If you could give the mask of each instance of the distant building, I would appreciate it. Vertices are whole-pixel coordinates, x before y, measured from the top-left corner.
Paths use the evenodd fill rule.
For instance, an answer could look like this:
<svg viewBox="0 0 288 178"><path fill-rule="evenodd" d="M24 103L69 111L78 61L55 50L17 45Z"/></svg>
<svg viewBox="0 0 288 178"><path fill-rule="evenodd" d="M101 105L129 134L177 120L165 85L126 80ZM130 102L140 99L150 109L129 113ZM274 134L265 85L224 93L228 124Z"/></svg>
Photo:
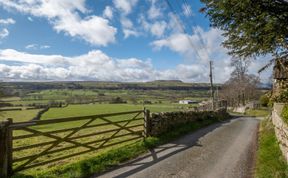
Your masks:
<svg viewBox="0 0 288 178"><path fill-rule="evenodd" d="M181 100L180 99L179 104L192 104L199 103L197 101L187 100Z"/></svg>

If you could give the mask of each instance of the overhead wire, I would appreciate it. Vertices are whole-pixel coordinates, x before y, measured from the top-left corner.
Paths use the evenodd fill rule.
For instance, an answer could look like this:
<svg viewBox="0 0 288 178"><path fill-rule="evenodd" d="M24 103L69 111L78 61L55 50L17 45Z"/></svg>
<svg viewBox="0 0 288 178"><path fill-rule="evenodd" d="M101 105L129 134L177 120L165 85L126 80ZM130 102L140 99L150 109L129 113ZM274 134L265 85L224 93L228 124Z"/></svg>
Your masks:
<svg viewBox="0 0 288 178"><path fill-rule="evenodd" d="M193 19L194 17L192 16L194 16L191 11L189 7L189 4L187 0L182 0L184 1L183 3L184 9L188 14L188 16L183 15L186 17L188 23L187 23L189 27L193 32L194 34L198 35L200 43L200 48L204 49L207 53L209 57L209 54L206 47L204 40L204 39L201 33L198 32L200 31L196 31L195 28L196 24Z"/></svg>
<svg viewBox="0 0 288 178"><path fill-rule="evenodd" d="M189 35L189 34L186 30L186 29L180 19L177 13L177 12L169 1L170 0L165 0L166 3L174 15L175 15L176 21L178 24L178 25L181 29L183 33ZM195 48L195 46L191 40L189 36L186 36L189 42L189 43L191 46L195 51L198 58L200 59L202 58L199 54L199 52L197 48L196 46Z"/></svg>
<svg viewBox="0 0 288 178"><path fill-rule="evenodd" d="M210 62L210 55L205 44L204 39L201 33L200 34L198 30L197 32L194 28L196 25L193 19L193 15L190 9L189 4L187 1L188 0L183 0L183 5L184 9L188 14L188 16L187 17L184 13L184 17L188 20L185 21L188 27L191 28L191 32L195 34L199 37L200 45L200 50L198 48L196 47L195 46L189 37L187 37L190 43L191 47L195 50L197 57L201 60L203 59L199 53L201 49L202 51L203 49L206 53L209 60ZM180 17L175 10L169 0L165 0L166 2L166 3L172 11L173 15L174 13L176 17L176 19L183 30L184 33L188 35L190 35L189 34L185 28L185 27L181 21ZM183 10L183 9L179 3L179 1L177 0L175 1L178 7L178 9ZM213 76L213 80L215 81L215 76ZM212 60L211 60L212 62L214 61ZM189 17L191 18L188 18Z"/></svg>
<svg viewBox="0 0 288 178"><path fill-rule="evenodd" d="M185 16L187 20L185 20L189 23L187 23L189 27L190 29L191 27L192 32L195 34L199 37L200 45L200 49L205 51L204 52L206 53L209 60L210 62L211 60L213 65L213 60L210 59L210 54L207 49L207 45L205 45L204 39L201 33L199 33L199 31L194 30L193 26L194 28L196 25L196 24L193 19L194 18L189 6L189 4L187 0L183 0L183 4L184 10L186 10L188 16L187 17L184 13L184 18ZM215 75L212 76L213 80L214 82L215 80ZM178 6L180 6L179 3L178 2L180 1L176 1L178 4ZM213 66L212 68L214 68Z"/></svg>

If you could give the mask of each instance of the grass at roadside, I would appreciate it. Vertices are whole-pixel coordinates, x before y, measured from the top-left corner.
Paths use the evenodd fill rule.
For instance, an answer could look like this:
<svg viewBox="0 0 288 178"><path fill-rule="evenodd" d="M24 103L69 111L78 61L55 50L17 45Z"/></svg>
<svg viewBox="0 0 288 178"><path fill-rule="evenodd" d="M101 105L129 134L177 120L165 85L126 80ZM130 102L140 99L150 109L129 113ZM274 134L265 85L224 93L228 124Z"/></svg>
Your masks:
<svg viewBox="0 0 288 178"><path fill-rule="evenodd" d="M250 109L246 110L245 115L249 116L258 117L265 117L269 115L270 111L269 112L268 108L262 108L264 109L260 108L262 109Z"/></svg>
<svg viewBox="0 0 288 178"><path fill-rule="evenodd" d="M270 112L268 108L261 108L259 109L248 109L244 112L246 113L240 113L231 111L229 112L231 115L240 116L244 116L259 117L264 117L268 116Z"/></svg>
<svg viewBox="0 0 288 178"><path fill-rule="evenodd" d="M117 165L122 162L132 158L134 158L141 154L147 152L148 148L152 148L165 143L174 139L189 132L194 131L205 126L218 122L218 118L214 118L216 119L211 119L193 123L189 124L180 125L176 126L166 133L158 137L150 137L132 144L117 149L113 149L100 155L75 163L68 165L51 169L47 171L38 172L38 173L32 176L27 176L19 174L12 177L18 178L26 177L48 178L56 177L61 178L75 178L86 177L92 174L101 172Z"/></svg>
<svg viewBox="0 0 288 178"><path fill-rule="evenodd" d="M288 166L285 162L284 157L283 157L278 144L277 141L272 123L266 119L261 122L261 123L259 135L258 146L259 148L257 152L256 170L255 175L256 178L281 178L288 177Z"/></svg>
<svg viewBox="0 0 288 178"><path fill-rule="evenodd" d="M285 105L282 111L281 115L284 121L284 122L288 124L288 105Z"/></svg>

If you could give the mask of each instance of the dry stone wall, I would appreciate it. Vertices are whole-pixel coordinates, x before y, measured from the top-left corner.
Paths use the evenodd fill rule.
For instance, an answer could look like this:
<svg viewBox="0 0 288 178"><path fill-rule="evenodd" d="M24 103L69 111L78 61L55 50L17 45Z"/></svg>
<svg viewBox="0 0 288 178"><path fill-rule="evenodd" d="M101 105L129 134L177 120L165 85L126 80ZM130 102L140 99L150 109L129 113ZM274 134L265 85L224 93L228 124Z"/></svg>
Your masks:
<svg viewBox="0 0 288 178"><path fill-rule="evenodd" d="M276 136L279 143L280 148L288 164L288 126L283 120L281 117L281 110L283 109L279 109L279 107L276 103L276 106L274 106L274 109L272 113L272 120L274 125L275 131Z"/></svg>
<svg viewBox="0 0 288 178"><path fill-rule="evenodd" d="M178 125L188 123L199 122L210 119L225 119L229 118L229 114L224 110L223 110L215 112L211 111L206 111L198 112L194 111L178 112L170 112L152 113L150 117L149 116L148 126L145 128L148 129L149 136L156 136L168 131L173 127L177 126Z"/></svg>

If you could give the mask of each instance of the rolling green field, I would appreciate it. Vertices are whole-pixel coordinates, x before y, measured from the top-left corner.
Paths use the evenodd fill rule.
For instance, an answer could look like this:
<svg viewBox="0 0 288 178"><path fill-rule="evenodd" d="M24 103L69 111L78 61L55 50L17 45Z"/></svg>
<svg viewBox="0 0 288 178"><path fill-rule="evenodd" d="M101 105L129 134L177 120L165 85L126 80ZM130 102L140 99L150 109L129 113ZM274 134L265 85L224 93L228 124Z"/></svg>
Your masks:
<svg viewBox="0 0 288 178"><path fill-rule="evenodd" d="M106 146L114 143L123 141L125 140L134 139L134 140L112 146L88 153L79 155L79 156L68 158L41 166L24 171L25 174L37 174L37 171L48 170L46 169L61 165L70 164L88 158L92 156L98 155L111 149L126 145L142 139L135 135L128 135L121 137L116 137L114 136L129 134L129 131L125 130L121 130L120 132L114 131L108 133L97 135L92 135L84 138L72 139L80 143L85 143L108 138L113 137L115 137L112 139L107 142L103 141L89 144L89 146L96 147ZM52 159L57 159L57 158L88 150L84 147L73 148L69 149L59 152L53 152L53 151L73 146L75 145L66 142L62 142L50 151L53 153L38 158L31 163L33 164L37 164L43 161L46 161ZM30 128L43 132L48 132L58 130L81 127L84 124L90 119L86 120L68 122L64 122L52 124L36 126ZM49 148L52 144L48 144L45 146L37 147L15 152L13 156L14 159L20 159L20 161L15 163L14 168L26 162L20 158L34 155L39 154L47 148ZM55 141L55 139L44 136L37 136L13 141L14 148ZM94 128L90 128L82 129L71 136L73 137L78 137L84 135L90 134L97 133L108 130L119 129L119 126L111 124L109 125L101 126ZM127 127L133 127L129 129L138 132L143 130L143 119L141 119L127 124L127 122L121 123L122 127L125 123ZM104 119L114 122L132 119L137 114L129 114L127 115L108 117ZM107 122L97 118L88 125L103 124ZM32 134L26 131L18 130L20 131L14 131L14 136ZM57 133L52 135L59 137L64 137L68 135L72 131L67 131L65 132ZM139 118L143 118L143 113L136 117Z"/></svg>
<svg viewBox="0 0 288 178"><path fill-rule="evenodd" d="M35 117L40 110L38 109L32 109L34 110L29 110L13 111L2 111L0 114L0 121L2 121L8 118L12 118L14 122L17 122L28 121Z"/></svg>
<svg viewBox="0 0 288 178"><path fill-rule="evenodd" d="M188 107L180 104L151 104L145 105L137 104L139 105L129 104L101 104L75 104L62 108L50 108L48 112L44 113L41 118L42 120L49 119L53 119L69 117L95 115L109 113L125 112L126 111L141 110L145 107L153 112L176 111L188 109ZM42 171L56 166L70 164L89 158L89 157L99 155L112 149L131 144L143 138L137 138L137 135L126 135L128 136L118 137L108 141L103 146L126 140L133 139L133 140L81 155L74 157L51 163L38 167L26 170L22 173L29 175L34 175ZM2 112L0 117L3 121L4 118L13 118L13 122L19 122L31 120L36 115L39 110L32 110L10 111ZM80 121L68 122L37 126L30 127L36 130L43 132L50 132L50 131L80 127L88 120ZM20 159L20 161L15 163L14 168L26 162L20 158L39 154L52 144L48 145L15 152L14 151L13 158L16 159ZM54 139L42 136L41 136L18 140L14 140L13 143L14 148L55 141ZM52 153L41 157L33 161L32 164L37 164L43 161L46 161L52 158L57 158L71 154L87 150L88 148L80 147L73 149L69 149L56 153ZM107 125L106 126L102 126L95 128L81 130L72 136L75 137L113 129L119 128L118 126L112 125ZM90 142L96 140L108 138L114 135L116 132L111 132L95 136L76 139L75 141L82 143ZM129 115L117 116L105 118L113 122L127 120L133 118L136 114L131 114ZM132 131L138 132L143 130L143 119L141 120L135 121L126 125L128 127L141 124L141 126L131 128ZM51 150L52 151L73 146L71 143L61 143ZM16 136L30 134L29 132L20 130L18 131L14 131L13 135ZM97 119L90 124L102 124L106 122L100 119ZM53 135L64 138L69 132L55 134ZM128 130L123 130L115 135L122 135L129 134ZM95 147L100 146L103 142L88 145ZM137 117L143 118L143 113Z"/></svg>
<svg viewBox="0 0 288 178"><path fill-rule="evenodd" d="M78 82L68 83L41 83L41 85L34 83L20 83L9 87L15 89L22 95L18 97L13 96L0 99L2 103L8 103L14 107L19 107L24 109L19 111L6 111L0 113L0 121L9 118L13 118L13 122L19 122L28 121L37 115L40 109L25 110L26 107L32 107L41 104L48 104L52 102L57 102L70 103L67 107L56 108L52 107L42 115L41 120L94 115L140 110L146 108L153 112L162 112L181 111L190 109L197 105L185 105L177 104L179 100L186 99L191 99L197 101L202 101L207 99L208 94L206 89L198 89L194 90L188 89L181 90L181 88L174 90L178 87L206 87L206 85L195 85L187 84L176 81L175 85L168 82L132 83L122 84L124 83L96 83L98 88L95 88L95 83L91 82L77 83ZM105 148L85 154L51 163L24 171L24 174L30 174L34 175L40 172L57 166L69 164L91 157L124 145L133 143L142 138L138 138L133 135L128 135L130 131L124 130L118 132L112 132L84 138L78 138L73 141L84 143L116 136L128 134L122 137L116 137L106 143L102 142L92 143L88 146L98 147L96 146L111 144L129 139L136 139L127 142ZM30 145L45 143L45 146L37 147L31 147L30 149L18 151L13 154L13 158L19 160L12 166L16 167L25 162L24 157L35 155L40 153L51 146L50 142L55 141L54 139L44 136L37 136L15 140L13 142L13 148L19 148ZM87 150L85 147L72 148L56 153L55 150L73 146L73 144L65 142L60 144L53 148L51 153L32 161L32 164L37 164L52 159ZM80 120L82 121L65 122L29 127L41 132L48 132L65 129L76 128L80 127L90 120ZM75 133L72 137L96 133L109 130L118 129L119 125L111 125L100 126L96 128L86 128ZM120 124L121 126L132 127L131 130L138 132L143 130L143 113L136 117L141 118L130 123L124 122ZM112 122L124 121L133 118L135 114L124 115L105 118ZM13 136L32 134L27 131L19 130L15 130ZM99 118L94 120L90 124L103 124L107 122ZM68 135L71 131L52 134L62 138ZM112 104L115 98L121 98L122 103ZM70 88L78 88L76 89L68 89ZM42 89L38 88L45 87Z"/></svg>
<svg viewBox="0 0 288 178"><path fill-rule="evenodd" d="M144 109L143 105L121 104L84 104L82 105L69 105L68 107L62 108L52 108L47 112L43 114L42 119L60 118L67 117L81 116L92 115L111 113L130 111ZM185 109L186 107L176 104L169 104L171 105L165 104L154 104L152 105L147 105L144 107L148 109L152 112L158 112L177 111Z"/></svg>
<svg viewBox="0 0 288 178"><path fill-rule="evenodd" d="M68 107L60 108L50 108L48 112L44 113L41 118L42 119L64 118L67 117L82 116L102 114L109 113L114 113L127 111L140 110L144 109L144 107L148 109L152 112L168 112L175 111L186 110L193 107L193 105L188 105L190 106L185 105L175 104L154 104L144 105L122 104L79 104L77 105L69 105ZM12 118L14 122L28 121L35 117L40 110L41 109L34 109L30 110L10 111L2 111L0 114L0 121L8 118Z"/></svg>

